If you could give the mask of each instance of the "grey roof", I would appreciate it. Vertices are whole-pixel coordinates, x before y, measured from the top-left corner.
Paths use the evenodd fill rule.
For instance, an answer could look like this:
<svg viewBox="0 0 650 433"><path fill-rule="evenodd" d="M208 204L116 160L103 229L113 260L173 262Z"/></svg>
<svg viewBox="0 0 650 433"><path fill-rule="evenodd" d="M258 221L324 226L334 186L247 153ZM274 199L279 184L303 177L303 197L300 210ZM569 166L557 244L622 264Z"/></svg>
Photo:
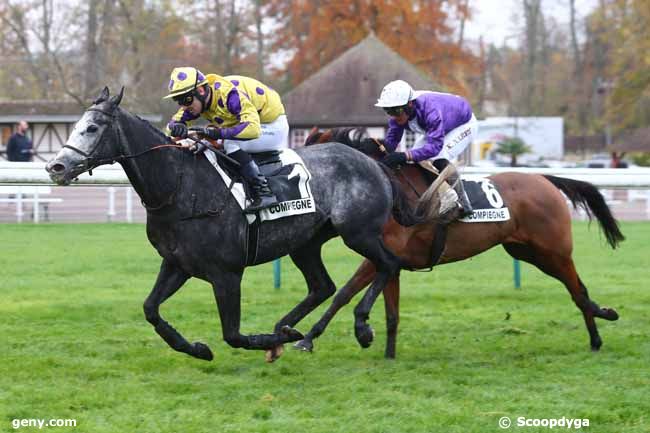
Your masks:
<svg viewBox="0 0 650 433"><path fill-rule="evenodd" d="M374 107L380 92L384 85L393 80L400 79L407 81L417 90L432 90L439 87L418 69L382 42L373 33L325 66L282 97L287 113L289 124L293 127L334 126L356 125L371 126L387 125L387 118L383 111Z"/></svg>
<svg viewBox="0 0 650 433"><path fill-rule="evenodd" d="M77 103L73 101L59 100L24 100L4 101L0 100L0 123L16 123L22 120L32 123L73 123L79 120L85 109ZM148 114L140 116L150 122L161 122L162 116L158 114Z"/></svg>

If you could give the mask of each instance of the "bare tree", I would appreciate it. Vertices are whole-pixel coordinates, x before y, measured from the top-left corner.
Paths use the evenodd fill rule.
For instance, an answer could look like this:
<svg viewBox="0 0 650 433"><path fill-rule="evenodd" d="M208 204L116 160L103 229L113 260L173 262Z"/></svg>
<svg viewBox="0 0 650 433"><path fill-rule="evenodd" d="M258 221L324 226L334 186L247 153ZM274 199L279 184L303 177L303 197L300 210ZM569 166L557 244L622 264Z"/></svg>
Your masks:
<svg viewBox="0 0 650 433"><path fill-rule="evenodd" d="M257 59L257 78L263 81L265 80L264 61L264 35L262 31L262 26L263 16L262 9L264 1L262 0L255 0L255 24L256 30L257 50L256 55Z"/></svg>
<svg viewBox="0 0 650 433"><path fill-rule="evenodd" d="M87 26L86 37L85 54L86 68L84 72L84 87L83 91L84 99L90 94L95 91L97 85L99 66L98 68L99 56L97 40L98 27L97 18L97 9L99 0L89 0L88 5Z"/></svg>
<svg viewBox="0 0 650 433"><path fill-rule="evenodd" d="M525 54L525 73L524 80L526 84L525 94L523 95L524 107L526 114L532 114L534 111L534 99L536 84L536 69L538 61L538 47L539 27L541 11L541 0L523 0L525 23L525 39L526 43Z"/></svg>

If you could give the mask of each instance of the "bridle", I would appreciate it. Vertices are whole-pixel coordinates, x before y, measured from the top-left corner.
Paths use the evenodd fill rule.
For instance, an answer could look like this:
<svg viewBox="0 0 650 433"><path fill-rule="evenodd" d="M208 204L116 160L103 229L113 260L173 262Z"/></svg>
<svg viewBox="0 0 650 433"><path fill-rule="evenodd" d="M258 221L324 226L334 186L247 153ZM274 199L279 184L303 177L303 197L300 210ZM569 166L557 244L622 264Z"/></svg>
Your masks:
<svg viewBox="0 0 650 433"><path fill-rule="evenodd" d="M183 148L183 145L173 144L163 144L157 145L138 153L132 154L122 154L107 158L97 158L92 155L100 148L104 141L104 134L110 129L113 131L117 140L121 142L121 129L116 124L115 120L116 116L114 112L110 112L98 107L91 107L86 111L95 111L103 114L110 118L110 127L105 129L97 140L97 143L93 149L88 152L86 152L74 146L67 144L63 145L62 148L67 148L81 155L85 158L81 164L84 169L88 171L90 176L92 176L92 170L97 167L106 164L113 164L128 159L137 158L150 152L164 148ZM159 210L173 203L178 190L180 186L183 174L181 170L174 190L170 195L168 199L163 201L159 206L153 206L147 205L142 199L141 201L144 207L150 212Z"/></svg>
<svg viewBox="0 0 650 433"><path fill-rule="evenodd" d="M92 177L92 170L100 165L111 164L127 159L134 158L144 155L152 151L168 147L183 148L183 146L175 144L163 144L155 146L138 153L125 155L123 154L107 158L96 158L92 156L100 147L103 142L104 135L109 128L107 128L102 133L95 146L90 152L86 152L74 146L67 144L63 145L62 148L67 148L85 157L83 165L89 172ZM115 114L100 108L92 107L86 111L95 111L103 114L111 119L110 123L111 129L115 131L115 135L119 140L119 128L115 128Z"/></svg>

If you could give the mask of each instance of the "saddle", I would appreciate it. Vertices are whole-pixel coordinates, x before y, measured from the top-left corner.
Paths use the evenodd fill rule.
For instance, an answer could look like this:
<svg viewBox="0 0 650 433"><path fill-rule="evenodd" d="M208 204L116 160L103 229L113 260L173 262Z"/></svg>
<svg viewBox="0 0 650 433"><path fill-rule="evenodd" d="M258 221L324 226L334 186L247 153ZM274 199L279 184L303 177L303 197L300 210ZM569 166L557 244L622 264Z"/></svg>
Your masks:
<svg viewBox="0 0 650 433"><path fill-rule="evenodd" d="M249 154L258 166L261 172L265 177L270 178L278 174L282 167L282 162L279 151L269 151L267 152L251 153ZM238 165L233 160L218 156L217 160L222 169L224 169L230 178L243 182L243 179L239 171Z"/></svg>

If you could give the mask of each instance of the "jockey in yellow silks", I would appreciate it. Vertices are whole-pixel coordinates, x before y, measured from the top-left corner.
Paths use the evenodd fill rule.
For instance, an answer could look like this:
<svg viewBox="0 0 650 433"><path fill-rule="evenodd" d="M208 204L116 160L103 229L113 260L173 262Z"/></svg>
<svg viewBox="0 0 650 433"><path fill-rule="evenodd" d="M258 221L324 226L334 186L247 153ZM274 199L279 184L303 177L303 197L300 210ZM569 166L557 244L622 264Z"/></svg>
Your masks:
<svg viewBox="0 0 650 433"><path fill-rule="evenodd" d="M253 203L244 212L254 212L277 204L277 199L269 187L267 180L249 154L283 149L288 146L288 136L289 128L284 108L278 93L262 83L250 77L233 75L224 77L214 74L203 75L198 69L191 67L179 67L172 71L168 87L170 93L163 98L171 98L181 106L167 126L167 133L174 137L185 138L191 133L216 140L222 140L227 154L239 162L241 174L251 187ZM187 129L199 116L207 119L211 123L204 128Z"/></svg>

